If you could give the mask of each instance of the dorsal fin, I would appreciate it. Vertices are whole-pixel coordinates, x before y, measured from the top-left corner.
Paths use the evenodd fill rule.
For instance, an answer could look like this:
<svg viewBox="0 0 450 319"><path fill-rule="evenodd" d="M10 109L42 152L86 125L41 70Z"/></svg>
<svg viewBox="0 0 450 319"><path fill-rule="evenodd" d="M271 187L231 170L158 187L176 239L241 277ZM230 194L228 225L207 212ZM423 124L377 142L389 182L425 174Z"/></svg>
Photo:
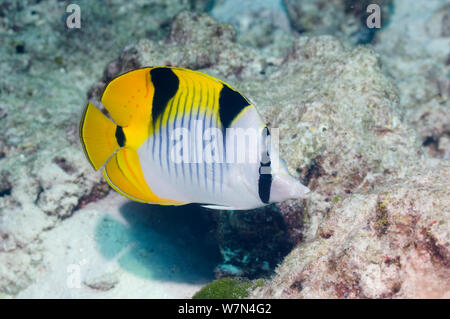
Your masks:
<svg viewBox="0 0 450 319"><path fill-rule="evenodd" d="M154 93L154 88L150 81L150 68L142 68L122 74L109 82L104 91L101 100L112 119L119 125L123 127L127 127L132 123L148 121L151 115L152 101Z"/></svg>

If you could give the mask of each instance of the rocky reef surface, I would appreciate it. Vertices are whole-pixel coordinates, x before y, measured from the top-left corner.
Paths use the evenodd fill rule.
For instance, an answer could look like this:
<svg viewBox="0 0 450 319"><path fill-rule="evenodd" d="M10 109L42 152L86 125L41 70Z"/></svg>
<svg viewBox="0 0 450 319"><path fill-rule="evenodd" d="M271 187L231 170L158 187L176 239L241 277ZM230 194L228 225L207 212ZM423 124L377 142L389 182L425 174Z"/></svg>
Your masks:
<svg viewBox="0 0 450 319"><path fill-rule="evenodd" d="M372 51L362 47L346 50L334 39L316 38L299 40L286 60L295 66L281 66L280 73L286 74L297 66L304 72L313 70L302 83L300 76L286 78L285 87L292 83L298 84L301 94L295 100L303 109L295 130L294 120L290 123L282 117L293 117L294 108L285 111L288 116L275 111L269 118L275 118L277 113L282 116L276 125L283 127L284 123L299 141L281 139L281 146L290 165L296 168L314 192L301 211L298 203L281 204L280 208L290 213L302 211L307 218L303 227L303 239L276 270L276 274L266 286L253 292L254 297L313 298L448 298L450 293L449 268L449 205L450 195L448 151L448 130L450 122L450 107L448 87L450 38L445 33L448 28L449 3L431 1L426 4L415 2L417 7L411 8L408 1L395 1L395 10L387 27L379 32ZM420 9L423 14L418 17L410 12ZM310 163L304 169L301 163Z"/></svg>
<svg viewBox="0 0 450 319"><path fill-rule="evenodd" d="M244 20L225 15L229 0L218 1L210 12L219 22L203 12L212 8L209 1L156 1L150 6L133 1L121 8L117 1L84 7L86 28L68 32L63 23L65 3L12 2L0 8L0 35L9 45L1 47L0 71L7 76L0 78L0 280L0 296L37 297L53 296L76 297L183 297L190 296L216 272L216 277L238 276L268 279L251 293L251 297L278 298L361 298L450 297L450 181L450 99L450 30L450 1L414 1L414 11L407 0L380 1L386 26L368 37L362 22L366 16L356 1L283 1L287 10L271 10L271 1L261 1L262 11L251 5L241 7ZM78 122L87 99L96 102L105 84L115 76L133 68L151 65L173 65L200 70L223 79L243 92L254 103L269 126L280 129L280 150L292 173L313 191L309 199L292 201L249 212L212 212L190 207L180 211L134 206L110 191L102 178L89 167L78 141ZM177 236L166 223L183 214L195 215L200 226L194 235L178 222L173 225L183 236ZM81 274L81 289L67 289L67 267L74 264L88 269ZM198 241L207 243L190 254L185 253ZM318 19L318 11L334 17ZM158 295L152 287L158 286L166 295ZM281 18L266 19L269 11ZM151 215L143 220L137 212ZM176 249L163 254L167 246Z"/></svg>

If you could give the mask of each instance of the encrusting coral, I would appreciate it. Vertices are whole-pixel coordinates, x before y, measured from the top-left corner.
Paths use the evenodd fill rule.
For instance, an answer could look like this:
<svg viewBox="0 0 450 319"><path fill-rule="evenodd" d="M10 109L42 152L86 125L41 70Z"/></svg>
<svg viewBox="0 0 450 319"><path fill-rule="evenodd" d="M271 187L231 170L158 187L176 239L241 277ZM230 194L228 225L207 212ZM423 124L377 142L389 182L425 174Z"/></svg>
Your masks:
<svg viewBox="0 0 450 319"><path fill-rule="evenodd" d="M29 42L24 33L0 51L15 51L0 67L9 80L0 80L0 166L0 292L9 296L16 295L45 273L45 233L53 232L85 205L106 195L108 189L100 176L91 170L78 143L77 126L86 96L95 102L107 82L117 75L134 68L152 65L172 65L200 70L225 80L238 89L254 103L270 127L279 129L281 155L287 162L290 171L313 191L307 200L285 202L259 211L210 214L216 225L222 255L228 259L216 269L217 276L268 276L276 269L272 278L251 289L250 297L325 298L358 298L449 297L449 191L450 169L448 161L449 138L448 75L448 3L429 2L425 8L436 19L420 20L415 29L420 33L407 32L412 48L402 40L402 25L397 25L398 16L406 15L407 1L397 0L395 11L389 12L389 24L377 33L372 48L354 45L355 40L327 35L287 35L293 43L286 55L284 46L272 51L256 48L267 44L257 43L251 49L238 41L246 41L229 25L218 22L206 14L183 12L171 21L172 16L184 9L165 11L157 26L135 36L139 41L128 43L129 33L125 32L109 45L110 30L104 29L106 40L97 44L92 52L81 46L85 39L96 39L87 30L76 34L71 38L61 32L55 33L43 60L38 49L43 43ZM35 5L38 18L31 17L27 25L14 27L27 30L48 15L54 21L58 10L42 10L42 5ZM69 56L57 44L69 43L82 51ZM239 241L245 238L265 244L246 246L240 250ZM2 30L13 28L10 20L0 16ZM123 20L121 26L129 26L136 17L119 15ZM106 284L109 290L120 288L120 278ZM361 12L347 11L342 14L361 19ZM432 46L424 46L420 39L427 39L424 33L432 39ZM209 1L199 1L198 12L209 6ZM26 74L20 88L15 73ZM92 54L84 66L76 61L86 56ZM44 20L43 29L54 28ZM105 60L113 61L104 68ZM299 20L304 26L309 20Z"/></svg>

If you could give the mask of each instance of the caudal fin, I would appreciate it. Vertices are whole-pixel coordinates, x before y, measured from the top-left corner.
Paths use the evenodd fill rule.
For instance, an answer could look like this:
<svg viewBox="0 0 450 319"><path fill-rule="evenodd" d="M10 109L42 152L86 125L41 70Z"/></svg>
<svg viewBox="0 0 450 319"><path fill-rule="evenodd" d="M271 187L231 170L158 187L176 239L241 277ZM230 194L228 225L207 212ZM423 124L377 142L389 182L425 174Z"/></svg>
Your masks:
<svg viewBox="0 0 450 319"><path fill-rule="evenodd" d="M80 126L80 138L86 154L87 158L96 171L97 170L102 167L115 152L123 145L119 145L119 143L123 143L123 130L113 122L91 103L88 103L83 115Z"/></svg>

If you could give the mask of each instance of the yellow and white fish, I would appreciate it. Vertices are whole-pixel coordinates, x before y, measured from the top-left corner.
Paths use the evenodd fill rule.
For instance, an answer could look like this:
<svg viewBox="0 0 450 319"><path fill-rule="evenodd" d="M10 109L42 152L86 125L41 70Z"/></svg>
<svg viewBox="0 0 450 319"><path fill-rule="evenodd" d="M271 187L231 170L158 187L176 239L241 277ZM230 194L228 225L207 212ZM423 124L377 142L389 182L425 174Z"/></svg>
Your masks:
<svg viewBox="0 0 450 319"><path fill-rule="evenodd" d="M201 72L172 67L148 67L135 70L116 77L105 88L101 100L110 117L88 102L80 124L80 137L87 157L96 171L103 166L103 175L111 187L121 194L135 201L165 205L181 205L191 203L199 203L214 209L251 209L275 202L304 197L310 190L288 173L285 165L272 165L281 162L277 152L271 152L270 133L253 105L237 91L224 82Z"/></svg>

